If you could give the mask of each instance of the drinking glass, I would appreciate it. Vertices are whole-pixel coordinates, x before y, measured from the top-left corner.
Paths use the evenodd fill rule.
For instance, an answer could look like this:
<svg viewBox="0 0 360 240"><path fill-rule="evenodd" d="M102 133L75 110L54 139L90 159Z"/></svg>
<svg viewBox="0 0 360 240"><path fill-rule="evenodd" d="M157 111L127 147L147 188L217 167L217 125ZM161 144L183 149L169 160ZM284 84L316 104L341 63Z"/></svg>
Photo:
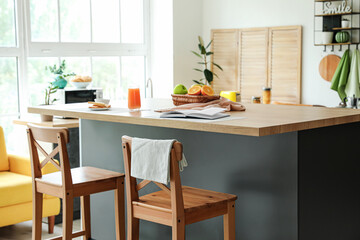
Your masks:
<svg viewBox="0 0 360 240"><path fill-rule="evenodd" d="M128 108L133 111L137 111L140 110L141 106L140 94L140 90L137 86L136 88L129 88L128 91Z"/></svg>

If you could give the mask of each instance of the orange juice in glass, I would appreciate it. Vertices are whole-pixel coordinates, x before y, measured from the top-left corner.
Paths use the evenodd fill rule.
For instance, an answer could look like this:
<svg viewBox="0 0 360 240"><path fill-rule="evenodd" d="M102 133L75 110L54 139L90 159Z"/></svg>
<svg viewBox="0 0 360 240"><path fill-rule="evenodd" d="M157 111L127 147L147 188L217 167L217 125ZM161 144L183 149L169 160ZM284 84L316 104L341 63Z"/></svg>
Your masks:
<svg viewBox="0 0 360 240"><path fill-rule="evenodd" d="M131 110L135 110L133 111L140 110L141 106L140 93L140 89L138 88L129 88L128 91L128 108Z"/></svg>

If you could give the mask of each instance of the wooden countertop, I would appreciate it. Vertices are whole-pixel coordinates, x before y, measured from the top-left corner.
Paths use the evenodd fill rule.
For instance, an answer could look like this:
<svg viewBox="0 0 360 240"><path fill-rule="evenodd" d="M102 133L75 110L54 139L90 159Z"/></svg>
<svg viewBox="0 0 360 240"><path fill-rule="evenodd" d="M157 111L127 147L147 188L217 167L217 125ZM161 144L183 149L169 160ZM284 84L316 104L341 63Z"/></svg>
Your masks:
<svg viewBox="0 0 360 240"><path fill-rule="evenodd" d="M209 120L185 119L160 119L159 114L151 110L173 106L171 100L165 99L149 99L143 102L143 109L150 109L137 112L131 112L124 106L113 106L109 111L90 111L87 107L87 103L30 107L28 109L29 113L34 113L70 117L102 121L161 127L232 134L252 136L264 136L330 126L356 122L360 122L360 110L332 108L311 107L278 105L246 104L247 111L243 112L231 112L231 117L213 121Z"/></svg>
<svg viewBox="0 0 360 240"><path fill-rule="evenodd" d="M78 128L79 126L79 120L77 119L64 119L54 118L53 121L49 121L43 122L41 121L39 115L35 115L37 116L26 116L22 117L19 119L14 119L13 122L14 124L21 125L25 125L25 126L29 123L38 125L44 127L61 127L74 128Z"/></svg>

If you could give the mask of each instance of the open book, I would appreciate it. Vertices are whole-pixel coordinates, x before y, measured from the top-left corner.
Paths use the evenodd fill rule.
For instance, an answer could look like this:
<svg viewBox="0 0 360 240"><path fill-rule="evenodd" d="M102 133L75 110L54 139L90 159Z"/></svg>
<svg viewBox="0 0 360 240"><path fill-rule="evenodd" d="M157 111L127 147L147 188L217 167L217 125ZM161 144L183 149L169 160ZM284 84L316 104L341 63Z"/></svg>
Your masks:
<svg viewBox="0 0 360 240"><path fill-rule="evenodd" d="M193 109L185 110L179 110L162 113L160 116L162 118L192 118L207 119L212 120L226 117L230 116L229 114L225 114L225 109L221 108L207 108L209 109L197 110L191 110Z"/></svg>

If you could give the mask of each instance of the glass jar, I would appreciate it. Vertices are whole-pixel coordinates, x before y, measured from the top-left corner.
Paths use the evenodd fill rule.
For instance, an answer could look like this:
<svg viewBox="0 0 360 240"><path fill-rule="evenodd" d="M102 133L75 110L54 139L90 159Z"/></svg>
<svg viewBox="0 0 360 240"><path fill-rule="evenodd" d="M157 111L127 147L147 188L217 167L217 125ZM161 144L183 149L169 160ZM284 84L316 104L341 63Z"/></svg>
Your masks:
<svg viewBox="0 0 360 240"><path fill-rule="evenodd" d="M261 97L256 96L252 96L252 103L255 104L260 104L261 102Z"/></svg>
<svg viewBox="0 0 360 240"><path fill-rule="evenodd" d="M263 90L263 104L270 104L271 102L271 88L267 87L264 87Z"/></svg>

